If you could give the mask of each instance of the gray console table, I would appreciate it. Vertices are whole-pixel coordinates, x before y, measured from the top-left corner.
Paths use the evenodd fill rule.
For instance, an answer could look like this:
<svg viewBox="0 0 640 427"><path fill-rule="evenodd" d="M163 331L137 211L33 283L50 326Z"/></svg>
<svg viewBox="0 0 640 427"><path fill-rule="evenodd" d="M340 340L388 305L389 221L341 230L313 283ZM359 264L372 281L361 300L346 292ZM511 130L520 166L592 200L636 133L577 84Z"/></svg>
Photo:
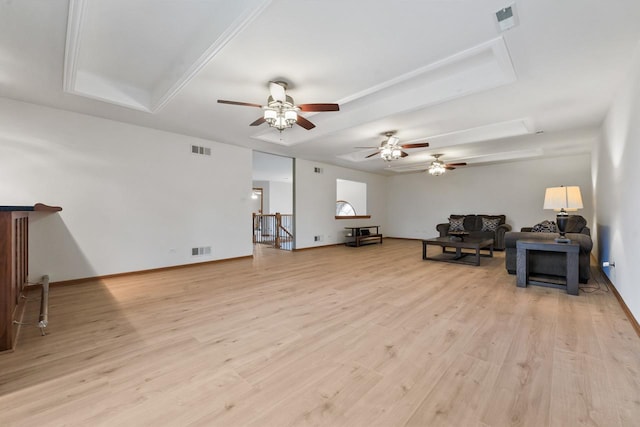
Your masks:
<svg viewBox="0 0 640 427"><path fill-rule="evenodd" d="M573 295L578 295L578 257L580 245L576 243L557 243L553 241L529 240L518 240L516 243L517 253L516 270L518 287L525 287L529 284L544 286L562 289L566 289L567 293ZM566 269L565 284L561 284L539 280L531 280L529 276L529 251L561 252L566 254Z"/></svg>

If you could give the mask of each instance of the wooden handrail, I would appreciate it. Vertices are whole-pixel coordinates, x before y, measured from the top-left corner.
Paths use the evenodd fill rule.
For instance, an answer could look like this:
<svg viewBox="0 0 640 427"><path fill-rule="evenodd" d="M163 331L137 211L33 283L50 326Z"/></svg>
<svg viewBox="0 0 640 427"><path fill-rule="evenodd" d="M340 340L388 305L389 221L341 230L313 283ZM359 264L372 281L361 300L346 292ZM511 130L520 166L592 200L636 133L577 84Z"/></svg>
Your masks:
<svg viewBox="0 0 640 427"><path fill-rule="evenodd" d="M56 212L62 211L62 207L46 205L41 203L36 203L34 206L34 211Z"/></svg>
<svg viewBox="0 0 640 427"><path fill-rule="evenodd" d="M271 244L276 248L281 249L285 246L290 246L294 236L292 232L287 228L287 224L291 224L293 214L283 214L279 213L271 214L261 214L253 213L253 243L264 243Z"/></svg>
<svg viewBox="0 0 640 427"><path fill-rule="evenodd" d="M293 234L292 234L285 228L281 225L280 224L280 229L282 229L289 237L293 238Z"/></svg>

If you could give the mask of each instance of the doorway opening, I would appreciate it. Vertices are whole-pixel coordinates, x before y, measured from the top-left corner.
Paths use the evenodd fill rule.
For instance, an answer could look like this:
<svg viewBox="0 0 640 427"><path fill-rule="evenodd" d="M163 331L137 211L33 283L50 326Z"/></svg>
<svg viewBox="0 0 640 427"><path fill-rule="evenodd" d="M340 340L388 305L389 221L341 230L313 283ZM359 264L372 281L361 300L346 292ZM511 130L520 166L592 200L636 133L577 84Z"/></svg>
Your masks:
<svg viewBox="0 0 640 427"><path fill-rule="evenodd" d="M291 158L253 151L253 190L252 194L253 204L252 223L254 244L268 245L277 249L290 250L294 249L293 191L293 159Z"/></svg>

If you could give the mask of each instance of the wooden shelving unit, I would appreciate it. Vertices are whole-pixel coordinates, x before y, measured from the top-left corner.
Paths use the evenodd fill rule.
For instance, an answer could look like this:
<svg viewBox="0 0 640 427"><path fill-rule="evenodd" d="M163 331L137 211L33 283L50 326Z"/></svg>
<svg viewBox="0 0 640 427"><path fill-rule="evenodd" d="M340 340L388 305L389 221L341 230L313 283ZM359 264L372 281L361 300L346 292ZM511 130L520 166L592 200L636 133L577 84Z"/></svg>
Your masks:
<svg viewBox="0 0 640 427"><path fill-rule="evenodd" d="M63 208L39 204L32 206L0 206L0 352L14 349L18 326L14 324L14 320L20 320L24 302L23 294L28 275L28 241L29 233L28 220L29 212L35 211L52 212L58 212Z"/></svg>
<svg viewBox="0 0 640 427"><path fill-rule="evenodd" d="M358 247L363 245L370 244L378 243L382 244L382 240L383 236L379 232L379 226L376 225L372 226L344 227L346 229L351 231L347 234L347 241L344 243L348 246ZM370 232L375 229L374 233Z"/></svg>

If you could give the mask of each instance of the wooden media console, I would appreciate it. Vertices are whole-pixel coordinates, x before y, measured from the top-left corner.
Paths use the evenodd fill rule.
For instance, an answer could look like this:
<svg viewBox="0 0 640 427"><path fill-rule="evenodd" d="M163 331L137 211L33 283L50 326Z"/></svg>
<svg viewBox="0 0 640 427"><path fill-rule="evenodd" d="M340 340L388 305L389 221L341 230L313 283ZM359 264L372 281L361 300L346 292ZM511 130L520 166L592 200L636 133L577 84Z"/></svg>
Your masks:
<svg viewBox="0 0 640 427"><path fill-rule="evenodd" d="M344 243L348 246L358 247L363 245L370 244L378 243L382 244L383 235L379 233L379 226L375 225L376 226L368 226L346 227L344 228L351 231L347 235L347 241ZM375 233L370 232L375 228Z"/></svg>

